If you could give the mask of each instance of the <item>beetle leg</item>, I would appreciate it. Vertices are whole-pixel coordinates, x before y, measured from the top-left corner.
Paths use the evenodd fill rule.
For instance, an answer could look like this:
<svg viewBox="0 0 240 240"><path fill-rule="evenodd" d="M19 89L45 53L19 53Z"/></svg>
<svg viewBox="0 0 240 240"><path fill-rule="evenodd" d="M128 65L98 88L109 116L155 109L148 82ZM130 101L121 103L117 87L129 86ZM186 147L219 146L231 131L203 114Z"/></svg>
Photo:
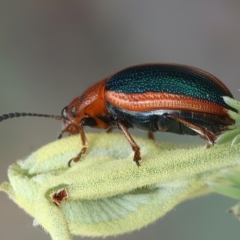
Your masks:
<svg viewBox="0 0 240 240"><path fill-rule="evenodd" d="M133 161L137 164L135 165L140 166L139 161L140 159L141 161L140 152L140 148L134 140L128 131L127 127L122 124L119 122L117 122L117 124L121 130L122 130L124 134L131 146L133 151L134 151L134 156Z"/></svg>
<svg viewBox="0 0 240 240"><path fill-rule="evenodd" d="M114 130L116 127L111 126L107 128L106 133L111 133L113 129Z"/></svg>
<svg viewBox="0 0 240 240"><path fill-rule="evenodd" d="M82 126L79 127L80 138L81 136L82 148L80 152L79 152L77 156L73 158L68 161L68 166L70 167L72 162L74 162L74 163L79 161L81 157L81 155L86 153L88 146L88 141L85 134Z"/></svg>
<svg viewBox="0 0 240 240"><path fill-rule="evenodd" d="M155 141L153 140L155 140L154 135L155 134L151 131L148 131L148 139Z"/></svg>
<svg viewBox="0 0 240 240"><path fill-rule="evenodd" d="M179 122L193 130L205 138L208 139L209 143L207 143L206 148L208 148L215 143L217 136L210 131L206 128L204 127L198 126L189 122L185 120L180 117L178 117L170 114L167 116Z"/></svg>

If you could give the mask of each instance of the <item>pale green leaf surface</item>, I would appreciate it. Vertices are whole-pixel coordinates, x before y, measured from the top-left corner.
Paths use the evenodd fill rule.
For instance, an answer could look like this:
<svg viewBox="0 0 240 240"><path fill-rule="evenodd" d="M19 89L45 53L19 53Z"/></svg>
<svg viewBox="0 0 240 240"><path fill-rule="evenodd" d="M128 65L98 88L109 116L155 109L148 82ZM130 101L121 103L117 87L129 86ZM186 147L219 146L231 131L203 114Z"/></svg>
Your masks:
<svg viewBox="0 0 240 240"><path fill-rule="evenodd" d="M175 144L157 143L147 139L135 138L141 148L142 159L140 168L132 162L133 154L131 148L123 135L119 134L87 134L90 144L87 154L83 157L81 162L74 164L71 168L67 167L67 161L77 154L80 148L79 136L70 137L48 144L32 154L26 159L10 166L8 173L10 184L5 183L1 185L1 190L6 191L15 202L37 220L39 224L50 233L52 239L71 240L71 234L94 236L104 236L120 234L138 229L156 220L184 200L196 196L199 191L206 187L205 183L220 178L222 169L236 167L239 159L239 144L232 146L228 143L206 149L202 146L179 145ZM67 199L57 206L53 203L51 195L64 189L67 193Z"/></svg>
<svg viewBox="0 0 240 240"><path fill-rule="evenodd" d="M235 170L231 169L232 170L226 169L222 171L222 172L225 178L234 184L238 186L240 186L240 168L236 168L238 169L233 169ZM240 162L239 160L238 164L238 166Z"/></svg>

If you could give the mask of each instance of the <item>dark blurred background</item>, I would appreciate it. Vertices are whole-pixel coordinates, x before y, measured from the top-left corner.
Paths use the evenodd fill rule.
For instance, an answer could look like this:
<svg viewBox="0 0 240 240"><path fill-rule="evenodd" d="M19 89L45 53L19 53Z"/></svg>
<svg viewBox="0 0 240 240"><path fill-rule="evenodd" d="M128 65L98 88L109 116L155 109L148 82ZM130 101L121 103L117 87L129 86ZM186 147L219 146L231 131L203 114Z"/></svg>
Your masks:
<svg viewBox="0 0 240 240"><path fill-rule="evenodd" d="M60 114L62 108L91 84L125 67L136 64L150 62L171 62L192 65L208 71L220 78L230 89L236 98L240 99L240 94L237 90L240 86L239 78L240 74L240 2L235 0L204 0L200 1L186 0L175 1L171 0L132 0L112 1L106 0L98 1L86 0L82 1L44 0L9 0L0 2L0 114L17 111L24 111L55 114ZM236 202L217 195L211 195L183 203L157 222L139 231L116 238L145 240L143 239L188 240L239 239L240 229L240 222L225 211ZM0 124L0 150L1 168L0 181L7 181L7 167L17 160L26 156L43 145L55 139L61 127L61 123L50 119L25 118L6 121ZM49 239L42 229L32 227L32 219L11 202L4 193L0 193L0 239L33 239L38 240ZM179 137L169 134L158 134L158 141L185 141L203 143L196 137Z"/></svg>

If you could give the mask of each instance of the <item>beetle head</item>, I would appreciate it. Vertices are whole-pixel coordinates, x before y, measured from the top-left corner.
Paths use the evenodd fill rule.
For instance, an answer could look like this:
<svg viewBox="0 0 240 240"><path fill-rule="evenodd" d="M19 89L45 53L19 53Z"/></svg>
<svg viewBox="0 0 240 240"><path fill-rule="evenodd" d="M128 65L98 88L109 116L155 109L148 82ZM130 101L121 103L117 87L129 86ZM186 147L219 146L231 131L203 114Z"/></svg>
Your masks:
<svg viewBox="0 0 240 240"><path fill-rule="evenodd" d="M104 80L95 84L86 90L81 96L76 98L67 106L63 109L61 115L62 115L64 127L59 136L60 139L64 132L68 132L71 134L76 134L82 132L83 126L87 126L99 128L106 128L106 123L102 122L99 116L103 116L107 114L107 110L105 106L104 99L104 89L106 78Z"/></svg>

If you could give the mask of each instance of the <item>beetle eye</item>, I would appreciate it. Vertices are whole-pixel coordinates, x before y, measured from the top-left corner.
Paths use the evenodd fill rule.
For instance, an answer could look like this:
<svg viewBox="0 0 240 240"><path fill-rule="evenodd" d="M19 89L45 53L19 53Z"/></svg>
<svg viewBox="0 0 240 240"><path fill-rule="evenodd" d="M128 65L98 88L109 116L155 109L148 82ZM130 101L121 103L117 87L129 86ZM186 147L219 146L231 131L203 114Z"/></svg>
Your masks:
<svg viewBox="0 0 240 240"><path fill-rule="evenodd" d="M64 107L61 114L64 119L68 119L67 108L66 106L65 109Z"/></svg>

